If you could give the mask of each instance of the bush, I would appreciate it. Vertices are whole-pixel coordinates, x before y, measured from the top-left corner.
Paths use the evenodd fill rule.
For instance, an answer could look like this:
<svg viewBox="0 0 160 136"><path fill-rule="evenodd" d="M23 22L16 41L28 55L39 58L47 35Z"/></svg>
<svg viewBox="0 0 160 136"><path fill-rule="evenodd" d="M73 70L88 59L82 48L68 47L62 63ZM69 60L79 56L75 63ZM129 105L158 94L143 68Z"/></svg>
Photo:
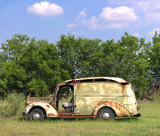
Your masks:
<svg viewBox="0 0 160 136"><path fill-rule="evenodd" d="M159 97L159 93L158 92L154 92L152 96L152 101L158 101Z"/></svg>
<svg viewBox="0 0 160 136"><path fill-rule="evenodd" d="M24 111L25 105L25 98L22 94L18 94L14 93L13 94L9 94L3 101L0 101L0 116L1 118L5 118L9 117L18 116L22 114L22 111Z"/></svg>

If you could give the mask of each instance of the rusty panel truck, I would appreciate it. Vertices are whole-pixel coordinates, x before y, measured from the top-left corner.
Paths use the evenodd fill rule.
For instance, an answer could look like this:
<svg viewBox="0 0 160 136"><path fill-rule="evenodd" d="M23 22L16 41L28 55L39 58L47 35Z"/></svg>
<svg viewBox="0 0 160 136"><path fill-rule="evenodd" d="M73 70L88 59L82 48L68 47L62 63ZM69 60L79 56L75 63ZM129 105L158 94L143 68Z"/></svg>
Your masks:
<svg viewBox="0 0 160 136"><path fill-rule="evenodd" d="M26 108L24 114L28 116L29 120L32 121L37 120L42 121L46 118L97 118L101 120L112 120L116 117L140 117L140 113L138 113L138 107L133 87L130 83L120 78L112 77L90 77L86 78L80 78L76 79L68 80L63 83L58 84L53 95L53 97L50 103L41 100L37 100L30 96L26 101Z"/></svg>

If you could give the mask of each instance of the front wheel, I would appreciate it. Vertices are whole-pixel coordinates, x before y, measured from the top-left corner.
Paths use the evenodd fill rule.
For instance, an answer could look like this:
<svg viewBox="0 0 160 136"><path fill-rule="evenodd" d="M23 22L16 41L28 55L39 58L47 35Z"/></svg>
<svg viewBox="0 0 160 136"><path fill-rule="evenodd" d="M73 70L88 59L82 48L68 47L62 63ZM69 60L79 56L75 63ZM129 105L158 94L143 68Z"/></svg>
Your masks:
<svg viewBox="0 0 160 136"><path fill-rule="evenodd" d="M101 109L98 111L97 118L101 120L107 121L108 120L114 120L115 116L115 114L113 110L109 108L105 108Z"/></svg>
<svg viewBox="0 0 160 136"><path fill-rule="evenodd" d="M34 109L29 112L29 118L28 116L29 120L30 121L43 121L44 119L44 114L43 110L42 110L38 108Z"/></svg>

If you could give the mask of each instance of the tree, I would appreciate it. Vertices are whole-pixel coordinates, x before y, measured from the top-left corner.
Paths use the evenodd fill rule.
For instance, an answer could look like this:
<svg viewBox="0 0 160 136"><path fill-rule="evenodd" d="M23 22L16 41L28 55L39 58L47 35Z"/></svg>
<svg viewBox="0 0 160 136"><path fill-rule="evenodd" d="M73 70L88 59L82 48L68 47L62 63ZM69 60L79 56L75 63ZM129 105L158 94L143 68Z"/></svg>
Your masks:
<svg viewBox="0 0 160 136"><path fill-rule="evenodd" d="M75 50L76 56L75 54L76 58L76 65L77 77L81 77L98 76L99 74L98 64L99 62L99 58L101 58L100 47L101 40L99 39L92 40L90 39L82 38L78 38L78 45L76 49Z"/></svg>
<svg viewBox="0 0 160 136"><path fill-rule="evenodd" d="M6 57L2 57L0 65L1 71L1 72L0 76L2 81L0 83L2 87L1 92L4 95L14 91L19 92L25 91L29 92L38 96L38 95L42 96L53 92L57 84L63 80L61 79L68 78L68 72L62 69L60 65L61 65L60 58L59 60L58 52L55 45L44 40L40 40L36 41L35 37L31 39L24 35L14 35L12 39L11 40L7 40L7 43L2 45L2 49L1 56L5 56Z"/></svg>
<svg viewBox="0 0 160 136"><path fill-rule="evenodd" d="M150 50L148 52L149 56L149 60L151 64L151 74L156 81L157 79L157 82L160 82L160 34L156 34L158 33L156 32L153 38L153 44L154 45L150 46Z"/></svg>
<svg viewBox="0 0 160 136"><path fill-rule="evenodd" d="M135 88L137 95L143 97L149 88L150 80L151 80L150 75L148 70L150 67L149 63L145 54L143 50L144 49L146 45L144 42L145 41L143 38L141 39L138 38L128 34L129 33L125 33L125 35L121 37L121 39L116 42L113 40L108 41L101 44L101 48L103 53L103 55L102 55L104 59L101 60L99 64L100 72L101 70L101 75L114 76L123 78L131 82Z"/></svg>
<svg viewBox="0 0 160 136"><path fill-rule="evenodd" d="M6 41L6 44L2 44L0 55L0 91L1 95L5 95L10 92L16 91L17 92L25 91L29 92L33 94L42 96L48 94L52 92L58 83L70 78L84 77L99 76L105 76L120 77L131 82L135 89L137 96L143 97L149 88L152 76L158 80L160 76L160 35L156 34L153 38L153 46L150 42L146 43L144 38L140 39L126 33L117 42L112 39L105 42L99 39L89 39L81 37L76 39L73 35L61 35L60 40L56 44L50 43L45 40L36 40L36 38L30 38L25 35L14 35L11 39Z"/></svg>
<svg viewBox="0 0 160 136"><path fill-rule="evenodd" d="M61 63L61 69L64 69L66 72L67 70L70 76L70 78L75 78L76 74L76 67L75 69L76 62L75 58L76 58L75 54L75 50L77 46L77 39L75 39L74 35L70 35L70 33L68 36L62 35L61 36L59 41L57 41L56 47L58 51L59 58Z"/></svg>

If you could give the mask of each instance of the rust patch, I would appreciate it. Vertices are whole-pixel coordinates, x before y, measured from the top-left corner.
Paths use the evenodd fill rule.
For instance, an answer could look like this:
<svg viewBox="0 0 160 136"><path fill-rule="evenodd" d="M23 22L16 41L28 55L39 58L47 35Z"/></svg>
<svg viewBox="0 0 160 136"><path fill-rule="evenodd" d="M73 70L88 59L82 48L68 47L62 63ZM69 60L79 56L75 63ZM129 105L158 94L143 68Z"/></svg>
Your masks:
<svg viewBox="0 0 160 136"><path fill-rule="evenodd" d="M66 116L62 115L64 116L59 115L58 118L96 118L96 116L84 115L76 115L70 116Z"/></svg>
<svg viewBox="0 0 160 136"><path fill-rule="evenodd" d="M97 116L97 113L100 108L107 106L111 108L115 111L117 117L122 116L120 117L127 116L131 116L130 112L123 106L116 102L110 101L102 101L104 102L100 102L96 107L94 113L95 116Z"/></svg>
<svg viewBox="0 0 160 136"><path fill-rule="evenodd" d="M122 93L124 96L125 91L124 93L125 87L125 85L122 85Z"/></svg>
<svg viewBox="0 0 160 136"><path fill-rule="evenodd" d="M53 116L55 115L51 113L49 114L47 115L49 116Z"/></svg>
<svg viewBox="0 0 160 136"><path fill-rule="evenodd" d="M46 115L48 116L47 117L53 118L51 117L56 117L54 114L50 113Z"/></svg>
<svg viewBox="0 0 160 136"><path fill-rule="evenodd" d="M49 106L51 105L46 105L47 108L51 107Z"/></svg>
<svg viewBox="0 0 160 136"><path fill-rule="evenodd" d="M59 84L58 83L57 87L64 85L66 85L66 83L64 82Z"/></svg>
<svg viewBox="0 0 160 136"><path fill-rule="evenodd" d="M51 97L30 97L28 94L28 99L33 100L51 100Z"/></svg>
<svg viewBox="0 0 160 136"><path fill-rule="evenodd" d="M36 102L45 103L47 102L41 101L34 101Z"/></svg>

